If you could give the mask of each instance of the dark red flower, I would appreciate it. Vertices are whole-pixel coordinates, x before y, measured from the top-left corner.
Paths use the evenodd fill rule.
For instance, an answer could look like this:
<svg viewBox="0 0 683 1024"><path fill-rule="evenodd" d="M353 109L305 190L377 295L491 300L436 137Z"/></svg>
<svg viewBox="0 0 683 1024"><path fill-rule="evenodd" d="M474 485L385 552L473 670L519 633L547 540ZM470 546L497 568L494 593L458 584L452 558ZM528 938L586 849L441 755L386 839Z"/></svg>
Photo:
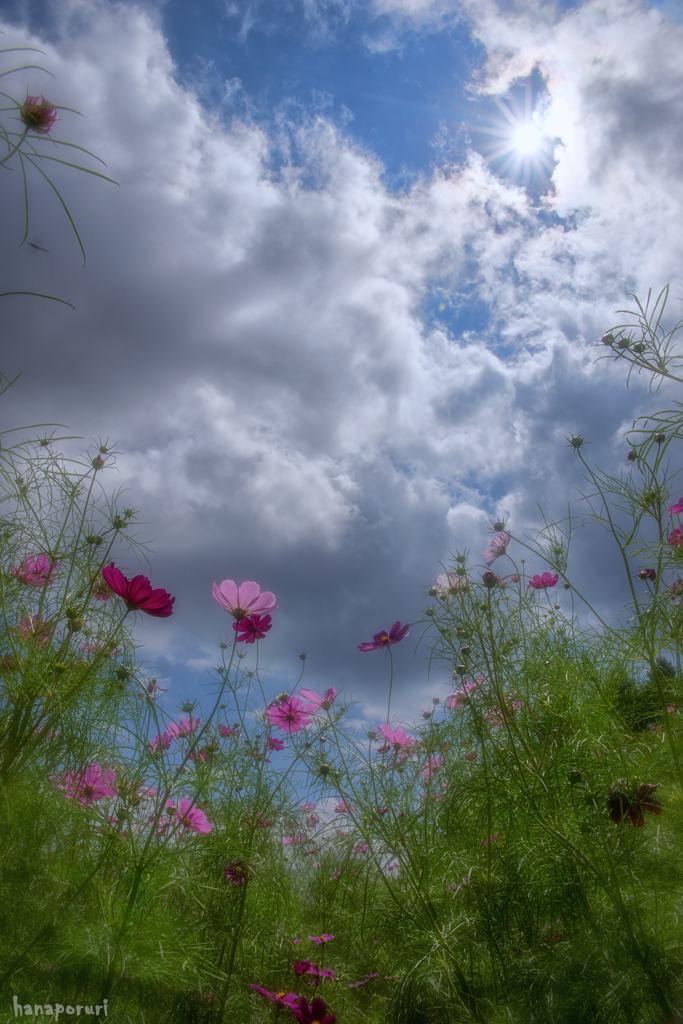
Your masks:
<svg viewBox="0 0 683 1024"><path fill-rule="evenodd" d="M607 806L611 820L618 825L624 817L628 816L634 826L638 828L643 827L644 821L644 810L657 815L663 813L663 808L653 796L658 784L643 784L627 793L625 789L625 785L622 780L613 788L607 799Z"/></svg>
<svg viewBox="0 0 683 1024"><path fill-rule="evenodd" d="M656 577L656 570L649 568L641 570L638 574L638 578L642 580L654 580Z"/></svg>
<svg viewBox="0 0 683 1024"><path fill-rule="evenodd" d="M267 615L263 616L255 614L243 618L238 622L233 623L233 629L238 631L237 641L253 644L256 640L264 638L267 631L271 630L271 616Z"/></svg>
<svg viewBox="0 0 683 1024"><path fill-rule="evenodd" d="M310 1007L305 998L301 997L299 1006L291 1005L289 1007L295 1016L299 1024L337 1024L337 1019L334 1014L329 1013L324 1000L319 997L314 998Z"/></svg>
<svg viewBox="0 0 683 1024"><path fill-rule="evenodd" d="M129 581L117 567L112 563L102 569L102 575L109 586L115 593L126 601L129 610L139 610L155 617L167 617L172 615L175 598L162 589L152 589L150 580L140 574Z"/></svg>

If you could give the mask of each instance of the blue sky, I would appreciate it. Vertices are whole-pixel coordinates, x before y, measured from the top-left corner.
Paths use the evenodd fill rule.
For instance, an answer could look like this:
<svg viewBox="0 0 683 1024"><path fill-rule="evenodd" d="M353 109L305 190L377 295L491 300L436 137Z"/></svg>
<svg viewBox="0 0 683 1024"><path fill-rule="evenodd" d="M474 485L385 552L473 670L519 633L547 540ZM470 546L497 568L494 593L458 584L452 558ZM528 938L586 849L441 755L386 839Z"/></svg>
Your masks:
<svg viewBox="0 0 683 1024"><path fill-rule="evenodd" d="M643 381L626 391L622 370L596 359L595 343L633 292L672 283L672 316L680 297L683 131L680 4L616 0L553 4L539 0L332 0L113 4L103 0L32 3L0 1L7 45L39 45L54 80L29 71L11 83L17 94L40 92L84 114L64 117L60 134L105 158L116 187L61 171L56 176L87 247L85 268L59 208L38 181L32 182L31 235L48 253L21 248L20 196L9 176L2 205L7 231L0 256L7 288L34 286L72 301L77 310L17 298L4 308L6 334L15 341L4 356L3 373L23 375L3 401L6 423L58 420L80 435L116 438L122 457L104 481L124 485L146 523L140 539L153 540L152 580L178 597L173 619L139 624L145 654L167 678L169 707L200 689L229 623L210 595L214 581L253 579L278 596L277 622L261 652L277 693L299 672L298 651L308 649L305 685L364 697L368 723L380 717L387 686L382 654L358 654L356 645L396 621L416 621L428 586L455 549L479 554L489 543L491 521L502 515L520 535L540 524L537 504L560 516L581 474L564 438L579 432L592 441L591 453L610 472L625 468L624 428L653 404ZM570 571L608 614L627 600L617 565L600 538L586 533L576 536ZM428 681L424 655L413 656L417 627L397 657L394 707L409 720L447 690L445 671ZM526 159L512 144L513 129L530 114L540 133L540 148Z"/></svg>

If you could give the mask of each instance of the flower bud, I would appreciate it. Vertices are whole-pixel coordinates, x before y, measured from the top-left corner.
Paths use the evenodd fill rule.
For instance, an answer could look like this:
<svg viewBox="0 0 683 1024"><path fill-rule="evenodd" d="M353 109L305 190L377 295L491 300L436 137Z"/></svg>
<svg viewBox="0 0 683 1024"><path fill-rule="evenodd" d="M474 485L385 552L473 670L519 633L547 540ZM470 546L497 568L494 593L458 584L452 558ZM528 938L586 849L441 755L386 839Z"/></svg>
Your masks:
<svg viewBox="0 0 683 1024"><path fill-rule="evenodd" d="M307 653L304 649L303 651L299 652L299 658L303 661L305 661L307 657Z"/></svg>
<svg viewBox="0 0 683 1024"><path fill-rule="evenodd" d="M621 337L617 342L617 347L621 350L625 350L629 348L630 344L630 339Z"/></svg>
<svg viewBox="0 0 683 1024"><path fill-rule="evenodd" d="M86 535L86 543L94 546L98 546L105 542L102 536L92 534Z"/></svg>
<svg viewBox="0 0 683 1024"><path fill-rule="evenodd" d="M65 612L67 619L72 620L78 619L80 615L80 611L76 608L70 606L66 608Z"/></svg>
<svg viewBox="0 0 683 1024"><path fill-rule="evenodd" d="M378 737L377 731L371 730L366 733L366 734L368 738L372 741L376 741Z"/></svg>
<svg viewBox="0 0 683 1024"><path fill-rule="evenodd" d="M455 672L460 675L463 675L467 673L467 668L464 664L459 664L455 666Z"/></svg>
<svg viewBox="0 0 683 1024"><path fill-rule="evenodd" d="M329 764L324 763L319 766L319 774L324 777L328 775L330 771L330 767Z"/></svg>
<svg viewBox="0 0 683 1024"><path fill-rule="evenodd" d="M58 118L56 107L52 104L42 95L36 96L27 96L25 102L19 106L19 117L28 130L32 130L39 134L48 134Z"/></svg>
<svg viewBox="0 0 683 1024"><path fill-rule="evenodd" d="M429 607L425 610L425 614L429 617L433 617L435 614L435 610L433 607Z"/></svg>
<svg viewBox="0 0 683 1024"><path fill-rule="evenodd" d="M569 439L569 445L576 450L580 449L584 444L584 439L582 435L572 435Z"/></svg>
<svg viewBox="0 0 683 1024"><path fill-rule="evenodd" d="M641 342L633 345L633 351L641 355L646 349L646 345Z"/></svg>
<svg viewBox="0 0 683 1024"><path fill-rule="evenodd" d="M630 449L627 456L627 460L630 462L634 462L637 458L637 454L635 450L634 449Z"/></svg>
<svg viewBox="0 0 683 1024"><path fill-rule="evenodd" d="M499 520L497 520L497 521L493 523L493 529L499 532L504 530L506 525L503 521Z"/></svg>
<svg viewBox="0 0 683 1024"><path fill-rule="evenodd" d="M600 339L602 344L611 347L614 343L614 336L610 333L606 333L608 334L603 335L601 339Z"/></svg>
<svg viewBox="0 0 683 1024"><path fill-rule="evenodd" d="M119 516L114 516L112 519L112 524L116 530L125 528L127 524L125 520Z"/></svg>
<svg viewBox="0 0 683 1024"><path fill-rule="evenodd" d="M471 647L468 643L462 647L461 648L461 654L466 657L471 651Z"/></svg>
<svg viewBox="0 0 683 1024"><path fill-rule="evenodd" d="M666 439L666 435L663 433L658 433L654 435L653 440L658 444L662 444Z"/></svg>
<svg viewBox="0 0 683 1024"><path fill-rule="evenodd" d="M186 701L181 705L180 710L186 713L192 713L196 706L196 702L192 701Z"/></svg>
<svg viewBox="0 0 683 1024"><path fill-rule="evenodd" d="M104 459L100 454L93 459L91 463L93 467L96 471L100 470L104 467L105 463Z"/></svg>

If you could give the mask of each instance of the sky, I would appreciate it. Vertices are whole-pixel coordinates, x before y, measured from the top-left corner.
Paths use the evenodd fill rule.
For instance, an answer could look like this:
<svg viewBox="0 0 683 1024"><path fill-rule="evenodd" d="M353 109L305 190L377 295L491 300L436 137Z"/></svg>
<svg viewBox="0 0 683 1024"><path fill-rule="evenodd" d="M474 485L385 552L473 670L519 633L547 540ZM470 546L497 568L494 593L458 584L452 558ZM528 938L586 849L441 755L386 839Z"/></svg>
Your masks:
<svg viewBox="0 0 683 1024"><path fill-rule="evenodd" d="M451 672L428 664L428 648L416 648L428 588L458 550L479 561L499 517L520 537L571 507L580 512L581 467L565 438L580 432L591 444L588 454L610 473L626 471L625 431L636 417L677 397L669 385L653 398L641 379L626 389L624 368L602 359L594 344L636 295L671 284L671 316L680 318L683 192L683 5L675 0L564 0L180 0L112 3L105 0L0 0L4 46L38 46L41 67L2 79L13 98L38 93L83 115L63 111L55 135L100 156L115 185L55 164L52 174L84 241L86 263L54 192L35 174L30 182L30 245L23 245L21 182L13 171L4 177L0 255L4 289L30 289L61 297L76 308L24 296L4 298L2 373L20 379L2 398L2 429L52 420L85 439L108 438L121 455L101 481L142 512L138 539L150 543L151 580L177 597L172 618L139 622L140 654L166 689L165 707L201 695L232 622L211 596L214 582L253 580L276 594L279 607L259 655L273 695L292 685L308 652L303 684L320 692L332 685L364 703L356 713L366 724L384 721L389 669L383 652L359 653L356 646L397 621L417 624L394 652L394 720L413 721L433 697L450 693ZM574 538L568 572L610 618L627 600L625 582L603 535L586 529ZM520 127L535 125L538 146L530 156L514 146Z"/></svg>

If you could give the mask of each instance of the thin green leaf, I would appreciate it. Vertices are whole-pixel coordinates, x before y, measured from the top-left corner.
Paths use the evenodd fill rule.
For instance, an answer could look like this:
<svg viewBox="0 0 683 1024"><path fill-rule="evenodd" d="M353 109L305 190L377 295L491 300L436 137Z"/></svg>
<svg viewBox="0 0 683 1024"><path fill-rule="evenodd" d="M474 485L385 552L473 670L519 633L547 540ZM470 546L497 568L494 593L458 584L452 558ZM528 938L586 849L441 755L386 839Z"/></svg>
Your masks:
<svg viewBox="0 0 683 1024"><path fill-rule="evenodd" d="M44 71L44 72L50 74L54 78L55 76L45 69L40 66L36 65L25 65L16 68L10 69L4 72L0 72L0 77L22 70L33 69Z"/></svg>
<svg viewBox="0 0 683 1024"><path fill-rule="evenodd" d="M58 162L65 165L99 177L112 183L119 185L119 183L112 179L94 170L54 157L34 152L37 158L43 160L50 160L54 162ZM101 161L104 165L104 161Z"/></svg>
<svg viewBox="0 0 683 1024"><path fill-rule="evenodd" d="M19 156L22 173L25 210L25 228L24 235L20 244L21 246L25 242L28 234L29 222L28 199L27 181L26 178L22 154L20 152Z"/></svg>
<svg viewBox="0 0 683 1024"><path fill-rule="evenodd" d="M15 291L11 291L0 293L0 297L11 295L30 295L38 297L41 297L65 304L76 310L75 306L65 300L60 299L56 297L31 291L24 291L19 290Z"/></svg>
<svg viewBox="0 0 683 1024"><path fill-rule="evenodd" d="M83 256L84 266L86 261L85 252L81 239L74 222L61 195L56 187L45 173L33 160L28 154L24 154L24 156L46 180L57 196L71 225L76 237ZM105 177L95 172L90 172L98 176Z"/></svg>

